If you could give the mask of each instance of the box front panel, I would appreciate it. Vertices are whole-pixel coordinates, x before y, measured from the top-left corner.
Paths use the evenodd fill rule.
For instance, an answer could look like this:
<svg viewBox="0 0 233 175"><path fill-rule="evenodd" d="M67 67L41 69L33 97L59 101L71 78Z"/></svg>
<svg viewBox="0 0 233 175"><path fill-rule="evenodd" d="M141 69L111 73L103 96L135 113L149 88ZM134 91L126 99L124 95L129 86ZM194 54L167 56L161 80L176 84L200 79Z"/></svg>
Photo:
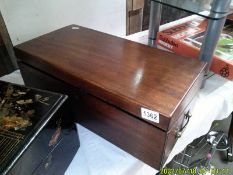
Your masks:
<svg viewBox="0 0 233 175"><path fill-rule="evenodd" d="M79 115L77 117L77 121L82 125L114 144L122 149L127 152L131 154L140 160L157 169L160 169L163 152L163 149L165 142L166 133L150 124L147 123L141 120L136 117L129 114L111 105L106 103L100 99L87 94L80 96L79 100L80 104L77 107L79 111Z"/></svg>

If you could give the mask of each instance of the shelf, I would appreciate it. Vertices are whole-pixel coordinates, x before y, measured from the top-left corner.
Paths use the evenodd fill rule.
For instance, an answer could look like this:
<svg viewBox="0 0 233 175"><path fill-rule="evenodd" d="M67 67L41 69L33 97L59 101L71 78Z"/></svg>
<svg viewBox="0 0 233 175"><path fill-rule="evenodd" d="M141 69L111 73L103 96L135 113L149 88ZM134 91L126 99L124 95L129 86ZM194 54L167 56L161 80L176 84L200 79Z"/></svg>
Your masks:
<svg viewBox="0 0 233 175"><path fill-rule="evenodd" d="M228 15L229 14L233 13L233 8L232 6L230 7L231 9L229 13L229 8L227 5L224 11L222 11L223 7L219 12L218 9L211 9L212 3L213 5L213 0L211 0L207 3L206 1L192 0L152 0L152 1L160 3L164 5L165 5L179 9L196 14L200 16L201 16L212 19L219 19L224 17ZM217 3L219 3L218 1Z"/></svg>

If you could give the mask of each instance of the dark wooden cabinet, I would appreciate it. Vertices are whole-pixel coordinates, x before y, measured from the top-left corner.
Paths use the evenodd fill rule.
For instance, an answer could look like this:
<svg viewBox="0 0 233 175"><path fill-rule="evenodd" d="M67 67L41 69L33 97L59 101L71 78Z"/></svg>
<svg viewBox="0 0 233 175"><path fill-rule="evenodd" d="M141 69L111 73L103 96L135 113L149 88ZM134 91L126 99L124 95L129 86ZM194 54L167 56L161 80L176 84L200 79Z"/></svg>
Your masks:
<svg viewBox="0 0 233 175"><path fill-rule="evenodd" d="M177 133L182 127L184 119L187 117L192 108L193 98L200 88L202 81L206 64L194 59L189 59L120 38L78 26L71 25L19 45L15 47L15 51L24 80L29 85L65 93L72 97L71 102L67 109L73 112L76 121L91 130L153 167L158 169L166 159L175 143L177 139Z"/></svg>
<svg viewBox="0 0 233 175"><path fill-rule="evenodd" d="M3 17L0 10L0 76L10 73L18 68L16 61L15 54L14 56L13 46L9 35L6 27L5 24Z"/></svg>
<svg viewBox="0 0 233 175"><path fill-rule="evenodd" d="M67 122L68 112L62 107L68 97L65 95L13 84L0 81L0 103L1 101L0 114L0 174L5 175L33 175L49 175L54 174L59 175L63 175L77 151L79 147L79 141L76 127L74 122Z"/></svg>

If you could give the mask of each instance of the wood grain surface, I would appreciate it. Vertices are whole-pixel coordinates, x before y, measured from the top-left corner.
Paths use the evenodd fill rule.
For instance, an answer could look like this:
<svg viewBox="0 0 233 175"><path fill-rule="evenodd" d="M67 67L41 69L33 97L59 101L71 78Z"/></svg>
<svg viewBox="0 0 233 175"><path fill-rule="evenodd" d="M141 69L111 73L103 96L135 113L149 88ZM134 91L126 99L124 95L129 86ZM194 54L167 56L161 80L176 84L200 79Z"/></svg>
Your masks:
<svg viewBox="0 0 233 175"><path fill-rule="evenodd" d="M72 25L53 32L19 45L15 49L17 57L28 64L38 68L75 86L87 89L89 93L94 95L136 116L140 117L141 113L140 109L143 107L160 112L160 123L151 123L164 130L168 130L170 119L174 113L179 113L183 101L189 92L191 88L202 76L205 64L193 59L188 59L147 46L109 35L89 29ZM195 94L194 92L190 99L182 106L186 106Z"/></svg>
<svg viewBox="0 0 233 175"><path fill-rule="evenodd" d="M141 160L154 168L159 169L166 160L172 149L177 139L175 134L181 127L183 122L184 116L192 107L193 98L200 88L204 74L205 64L193 59L189 59L182 57L140 44L92 30L72 25L53 32L19 45L15 49L19 64L24 80L27 85L33 86L49 90L68 94L70 97L70 101L66 111L71 111L71 117L66 120L74 120L94 132ZM160 112L160 120L158 124L141 118L141 106L156 111Z"/></svg>

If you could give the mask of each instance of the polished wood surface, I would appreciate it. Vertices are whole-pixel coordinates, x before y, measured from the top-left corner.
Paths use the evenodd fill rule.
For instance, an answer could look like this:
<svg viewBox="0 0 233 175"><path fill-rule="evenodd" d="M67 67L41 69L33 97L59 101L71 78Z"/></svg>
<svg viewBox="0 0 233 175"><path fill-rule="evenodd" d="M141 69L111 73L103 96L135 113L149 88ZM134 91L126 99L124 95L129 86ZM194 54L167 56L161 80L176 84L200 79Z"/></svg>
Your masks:
<svg viewBox="0 0 233 175"><path fill-rule="evenodd" d="M124 150L153 167L160 168L163 157L163 153L166 135L166 133L159 129L125 112L118 109L111 105L106 103L100 99L94 97L84 91L78 91L78 89L74 89L72 85L66 84L58 79L24 63L19 62L20 69L23 76L24 80L27 85L54 91L58 92L62 92L68 94L69 96L68 100L71 100L66 108L68 112L72 111L72 113L68 113L69 118L66 120L72 120L73 116L76 115L76 122L78 122L82 125Z"/></svg>
<svg viewBox="0 0 233 175"><path fill-rule="evenodd" d="M164 145L166 140L166 133L159 129L151 125L141 121L137 118L126 113L92 96L88 95L82 95L80 101L78 122L85 127L96 133L107 140L129 153L140 160L153 167L158 169L162 165ZM95 110L89 110L93 108Z"/></svg>
<svg viewBox="0 0 233 175"><path fill-rule="evenodd" d="M96 133L107 140L134 156L151 166L158 169L161 165L163 158L164 146L166 139L166 133L159 129L125 112L120 110L109 104L107 104L103 101L92 96L84 91L82 92L77 89L74 89L72 85L66 84L54 77L21 62L19 62L20 69L23 76L24 80L27 85L45 89L48 90L52 90L56 92L61 92L65 93L69 95L68 102L66 107L67 115L68 116L67 120L73 120L73 117L76 116L76 121L90 130Z"/></svg>
<svg viewBox="0 0 233 175"><path fill-rule="evenodd" d="M66 120L74 120L146 163L158 170L166 160L177 139L176 132L181 128L184 118L184 114L191 110L192 106L193 98L201 86L205 65L197 60L191 60L126 40L81 27L68 26L64 28L22 44L15 48L17 56L19 60L19 64L24 80L27 85L64 93L69 95L70 102L67 107L67 111L71 111L71 117ZM160 112L160 119L159 123L154 123L141 118L141 107L145 107Z"/></svg>
<svg viewBox="0 0 233 175"><path fill-rule="evenodd" d="M176 132L181 128L185 114L192 109L193 99L179 115L178 119L173 121L174 123L169 132L166 132L130 114L126 111L124 111L90 94L83 90L73 87L73 85L66 83L53 76L46 73L19 60L19 65L25 82L27 85L58 92L61 92L69 95L69 102L65 109L68 113L67 120L72 120L75 116L75 121L92 131L136 157L140 160L157 169L159 169L166 160L170 153L177 139L176 136Z"/></svg>
<svg viewBox="0 0 233 175"><path fill-rule="evenodd" d="M75 86L87 89L89 93L94 95L136 116L140 117L141 113L141 106L153 110L160 112L160 123L151 123L166 131L169 127L170 119L173 115L181 112L182 103L188 103L190 99L186 102L184 100L193 85L202 78L202 74L205 64L193 59L188 59L153 48L96 31L73 25L66 27L17 46L15 49L17 57L28 64L38 68Z"/></svg>

